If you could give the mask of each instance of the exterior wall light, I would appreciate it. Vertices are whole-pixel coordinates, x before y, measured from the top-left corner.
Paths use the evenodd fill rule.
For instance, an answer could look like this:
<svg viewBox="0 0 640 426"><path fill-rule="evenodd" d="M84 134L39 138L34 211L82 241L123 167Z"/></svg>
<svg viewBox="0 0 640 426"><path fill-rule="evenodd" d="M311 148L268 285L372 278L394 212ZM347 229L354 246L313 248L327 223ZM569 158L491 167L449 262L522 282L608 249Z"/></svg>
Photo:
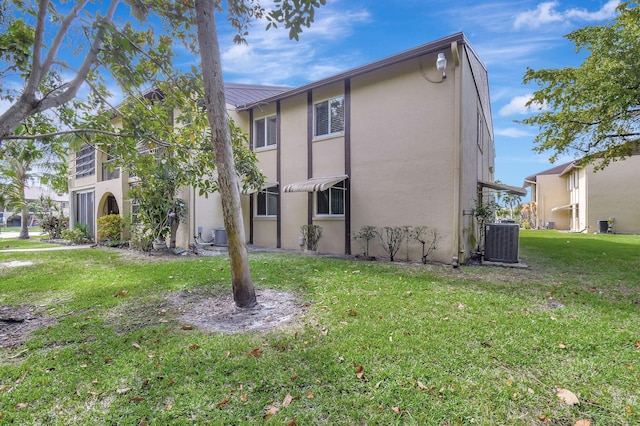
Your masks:
<svg viewBox="0 0 640 426"><path fill-rule="evenodd" d="M446 79L446 69L447 61L445 57L444 53L438 53L437 59L436 62L436 68L438 71L442 71L442 79Z"/></svg>

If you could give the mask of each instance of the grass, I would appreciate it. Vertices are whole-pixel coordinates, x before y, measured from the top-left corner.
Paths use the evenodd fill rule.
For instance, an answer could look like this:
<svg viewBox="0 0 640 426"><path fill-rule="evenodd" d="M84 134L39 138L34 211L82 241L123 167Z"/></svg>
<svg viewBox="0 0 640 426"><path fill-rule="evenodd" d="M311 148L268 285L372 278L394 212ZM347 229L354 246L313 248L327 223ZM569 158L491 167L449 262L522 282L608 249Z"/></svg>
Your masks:
<svg viewBox="0 0 640 426"><path fill-rule="evenodd" d="M122 256L117 251L96 250L26 253L0 253L0 261L31 260L35 265L0 269L0 305L32 304L58 318L57 323L34 333L23 346L0 350L0 424L224 424L273 424L568 425L587 419L594 425L640 425L640 282L640 236L578 235L547 231L522 231L521 258L531 266L526 269L405 265L268 253L251 253L252 273L256 286L294 292L308 307L297 325L267 333L213 334L183 329L178 321L139 324L128 321L130 317L147 315L165 293L181 290L229 293L229 265L224 257L186 258L146 261ZM580 405L567 405L555 395L556 388L570 389L581 401Z"/></svg>

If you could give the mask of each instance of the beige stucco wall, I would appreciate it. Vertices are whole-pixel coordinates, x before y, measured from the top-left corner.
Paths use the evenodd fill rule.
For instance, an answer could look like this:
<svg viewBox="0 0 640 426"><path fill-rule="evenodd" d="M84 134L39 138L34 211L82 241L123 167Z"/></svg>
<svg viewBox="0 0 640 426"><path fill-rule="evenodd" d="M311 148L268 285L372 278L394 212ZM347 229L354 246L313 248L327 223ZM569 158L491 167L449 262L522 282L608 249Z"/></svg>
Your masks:
<svg viewBox="0 0 640 426"><path fill-rule="evenodd" d="M535 199L537 211L538 221L541 227L545 227L550 222L555 222L555 229L564 230L570 230L571 222L571 210L564 210L552 211L553 208L568 205L570 202L569 191L568 193L565 179L556 174L551 175L538 175L536 187L536 199Z"/></svg>
<svg viewBox="0 0 640 426"><path fill-rule="evenodd" d="M586 220L589 227L589 232L597 232L597 220L614 219L613 228L616 233L636 234L640 233L640 187L636 184L640 178L640 154L620 161L613 162L605 169L595 172L593 166L585 167L586 189L589 195L586 199Z"/></svg>

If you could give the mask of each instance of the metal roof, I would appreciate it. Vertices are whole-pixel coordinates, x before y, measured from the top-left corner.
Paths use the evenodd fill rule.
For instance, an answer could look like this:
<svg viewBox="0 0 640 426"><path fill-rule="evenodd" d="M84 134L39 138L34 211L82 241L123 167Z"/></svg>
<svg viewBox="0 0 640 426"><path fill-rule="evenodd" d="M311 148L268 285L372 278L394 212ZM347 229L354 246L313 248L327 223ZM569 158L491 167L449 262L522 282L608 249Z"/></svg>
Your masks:
<svg viewBox="0 0 640 426"><path fill-rule="evenodd" d="M272 97L292 89L291 87L277 86L268 86L248 84L228 83L224 84L225 99L227 103L237 107L243 106L249 104L254 104L263 99Z"/></svg>

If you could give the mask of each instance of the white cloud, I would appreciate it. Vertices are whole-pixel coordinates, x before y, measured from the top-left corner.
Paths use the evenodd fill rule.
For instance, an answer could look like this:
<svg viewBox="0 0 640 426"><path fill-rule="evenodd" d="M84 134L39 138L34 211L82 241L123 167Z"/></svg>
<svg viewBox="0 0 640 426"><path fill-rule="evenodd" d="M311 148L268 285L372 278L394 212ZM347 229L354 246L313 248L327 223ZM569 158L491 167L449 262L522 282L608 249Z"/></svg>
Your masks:
<svg viewBox="0 0 640 426"><path fill-rule="evenodd" d="M530 10L517 14L513 24L515 29L526 27L533 29L539 28L544 25L562 23L568 23L574 20L587 21L595 21L609 19L615 16L617 5L621 2L618 0L610 0L599 10L594 12L590 12L582 8L574 8L563 11L558 10L559 1L549 1L540 3L535 10Z"/></svg>
<svg viewBox="0 0 640 426"><path fill-rule="evenodd" d="M535 133L524 130L520 128L512 127L497 129L495 132L496 135L501 136L512 138L521 138L526 137L530 138L535 136Z"/></svg>
<svg viewBox="0 0 640 426"><path fill-rule="evenodd" d="M367 22L372 18L367 10L344 10L346 6L336 7L334 2L333 6L327 5L317 10L315 22L300 35L300 41L289 41L288 31L282 28L263 31L266 22L260 22L256 24L247 39L248 45L236 45L229 43L221 46L221 57L225 74L232 74L232 80L250 82L258 84L276 84L295 85L305 82L317 80L342 71L355 65L353 57L337 58L334 51L330 55L330 59L323 59L323 53L327 47L348 37L353 31L354 26Z"/></svg>
<svg viewBox="0 0 640 426"><path fill-rule="evenodd" d="M521 115L531 114L530 113L547 109L545 106L534 102L531 106L525 105L531 100L533 95L529 93L525 95L520 96L516 96L506 105L501 108L498 113L500 116Z"/></svg>

